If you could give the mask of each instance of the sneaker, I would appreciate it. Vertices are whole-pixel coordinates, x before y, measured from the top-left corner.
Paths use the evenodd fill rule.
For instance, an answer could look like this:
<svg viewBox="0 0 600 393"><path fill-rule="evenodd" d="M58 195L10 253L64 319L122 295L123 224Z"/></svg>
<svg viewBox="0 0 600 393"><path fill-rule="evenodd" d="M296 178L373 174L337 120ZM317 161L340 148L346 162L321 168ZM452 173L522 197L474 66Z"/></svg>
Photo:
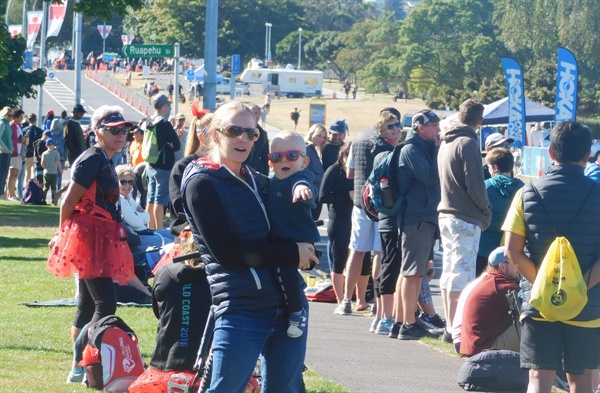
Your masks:
<svg viewBox="0 0 600 393"><path fill-rule="evenodd" d="M444 330L442 337L442 341L446 343L453 343L452 334L445 329Z"/></svg>
<svg viewBox="0 0 600 393"><path fill-rule="evenodd" d="M394 323L392 318L386 318L380 320L377 326L375 333L379 335L386 335L390 333L391 328Z"/></svg>
<svg viewBox="0 0 600 393"><path fill-rule="evenodd" d="M415 323L416 324L409 325L403 324L400 329L398 338L401 340L418 340L424 337L436 338L439 337L438 335L431 333L419 324Z"/></svg>
<svg viewBox="0 0 600 393"><path fill-rule="evenodd" d="M21 202L21 199L15 196L13 197L8 198L8 200L16 202Z"/></svg>
<svg viewBox="0 0 600 393"><path fill-rule="evenodd" d="M381 320L380 318L377 318L373 319L373 320L369 330L370 333L375 333L378 325Z"/></svg>
<svg viewBox="0 0 600 393"><path fill-rule="evenodd" d="M429 329L441 329L446 327L446 323L444 319L439 316L439 314L437 314L432 317L431 317L424 313L420 314L420 318L424 325Z"/></svg>
<svg viewBox="0 0 600 393"><path fill-rule="evenodd" d="M302 310L298 312L289 313L289 326L287 330L287 335L292 338L297 338L303 335L307 325L307 314L305 310Z"/></svg>
<svg viewBox="0 0 600 393"><path fill-rule="evenodd" d="M69 374L67 378L66 383L80 383L83 381L85 374L85 369L82 367L73 367Z"/></svg>
<svg viewBox="0 0 600 393"><path fill-rule="evenodd" d="M334 312L334 314L343 315L351 315L352 313L352 304L350 300L342 300L337 307Z"/></svg>
<svg viewBox="0 0 600 393"><path fill-rule="evenodd" d="M370 309L370 311L369 315L373 317L374 316L376 315L377 311L377 307L376 303L373 303Z"/></svg>
<svg viewBox="0 0 600 393"><path fill-rule="evenodd" d="M395 339L398 338L399 332L402 325L402 322L397 322L393 324L389 332L388 336Z"/></svg>

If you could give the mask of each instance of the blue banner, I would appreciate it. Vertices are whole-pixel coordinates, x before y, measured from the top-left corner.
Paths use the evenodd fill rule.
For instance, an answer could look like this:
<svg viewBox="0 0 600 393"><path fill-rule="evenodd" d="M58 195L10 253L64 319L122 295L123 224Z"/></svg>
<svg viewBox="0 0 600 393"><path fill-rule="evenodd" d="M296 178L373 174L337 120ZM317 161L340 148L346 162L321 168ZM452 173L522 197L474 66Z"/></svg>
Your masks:
<svg viewBox="0 0 600 393"><path fill-rule="evenodd" d="M525 145L526 139L525 102L523 76L520 65L514 59L508 58L501 58L504 73L506 81L508 100L508 130L507 137L514 139L512 146L520 148Z"/></svg>
<svg viewBox="0 0 600 393"><path fill-rule="evenodd" d="M558 63L556 93L555 116L555 124L565 121L576 121L578 85L578 68L575 56L568 50L562 47L558 47Z"/></svg>

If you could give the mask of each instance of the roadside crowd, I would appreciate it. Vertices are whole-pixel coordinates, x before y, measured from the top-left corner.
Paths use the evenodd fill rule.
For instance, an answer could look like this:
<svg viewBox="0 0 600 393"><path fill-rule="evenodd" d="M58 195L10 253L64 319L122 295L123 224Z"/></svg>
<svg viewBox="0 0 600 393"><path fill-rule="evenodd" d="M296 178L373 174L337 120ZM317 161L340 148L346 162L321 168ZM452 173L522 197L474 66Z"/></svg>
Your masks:
<svg viewBox="0 0 600 393"><path fill-rule="evenodd" d="M345 315L369 309L374 317L370 332L404 340L441 337L465 357L493 348L520 352L522 366L530 369L530 391L549 391L556 370L565 368L570 382L588 392L598 385L600 313L600 205L600 159L588 164L592 137L587 126L573 121L557 124L549 135L553 165L545 176L527 185L513 177L514 158L509 146L514 141L497 132L485 139L484 166L477 131L482 122L483 105L473 100L464 101L459 110L460 124L442 133L439 117L431 110L418 111L412 118L412 130L407 134L401 130L401 114L393 107L382 108L371 128L358 133L352 142L344 142L350 128L343 118L328 125L314 124L304 137L294 132L282 132L270 142L260 124L262 109L253 104L228 103L211 114L194 103L189 131L183 113L170 118L170 99L161 93L151 98L156 112L136 125L123 119L120 108L104 106L95 111L88 138L78 122L87 111L76 104L70 119L49 111L42 130L34 114L27 117L28 125L22 129L24 111L5 107L0 113L0 186L8 200L20 201L29 179L36 179L55 205L63 193L60 230L52 241L48 269L58 277L78 272L78 308L71 332L74 343L82 327L116 311L115 282L133 287L153 302L159 323L158 346L150 364L157 373L185 369L196 354L205 322L214 317L214 374L209 391L243 391L259 354L272 361L263 363L263 384L270 380L276 391L297 391L306 347L307 309L298 268L305 269L319 261L313 244L320 240L315 224L325 203L328 213L328 244L326 256L338 305L334 314ZM579 314L570 320L550 323L529 302L530 291L548 247L556 236L565 236L572 242L588 292L588 301ZM181 265L184 270L205 267L196 284L180 279L181 268L168 274L176 285L198 285L212 294L212 316L208 317L207 299L199 300L192 349L182 350L181 338L175 333L182 323L170 313L181 306L182 296L166 296L156 289L157 282L167 285L166 273L156 277L154 290L136 276L133 267L136 253L145 257L147 247L166 248L167 244L200 254ZM438 240L443 252L443 268L440 280L445 315L435 314L428 282L433 276L433 248ZM375 211L365 204L365 184L375 180L395 210ZM104 247L138 235L141 243L109 253ZM512 314L507 294L520 292L521 315ZM67 161L73 171L70 186L57 190ZM156 158L148 159L145 132L155 135ZM67 381L81 381L83 370L75 362ZM374 169L387 164L390 178L373 178ZM367 302L366 291L371 276L375 296L374 305ZM59 261L79 255L73 266L64 267ZM170 229L162 229L166 208L170 213ZM115 220L128 234L113 233ZM294 358L285 370L275 364ZM253 346L245 340L260 338ZM253 326L244 334L239 328Z"/></svg>

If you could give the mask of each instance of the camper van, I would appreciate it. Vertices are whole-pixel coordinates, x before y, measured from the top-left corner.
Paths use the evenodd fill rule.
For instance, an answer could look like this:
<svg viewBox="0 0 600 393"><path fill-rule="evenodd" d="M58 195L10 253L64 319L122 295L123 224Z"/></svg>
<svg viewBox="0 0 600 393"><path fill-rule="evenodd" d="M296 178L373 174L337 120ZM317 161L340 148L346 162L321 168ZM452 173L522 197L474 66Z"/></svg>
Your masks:
<svg viewBox="0 0 600 393"><path fill-rule="evenodd" d="M264 91L272 92L276 95L290 98L319 97L323 95L322 91L323 87L323 71L312 71L281 69L247 68L241 75L240 80L246 83L253 84L261 84Z"/></svg>

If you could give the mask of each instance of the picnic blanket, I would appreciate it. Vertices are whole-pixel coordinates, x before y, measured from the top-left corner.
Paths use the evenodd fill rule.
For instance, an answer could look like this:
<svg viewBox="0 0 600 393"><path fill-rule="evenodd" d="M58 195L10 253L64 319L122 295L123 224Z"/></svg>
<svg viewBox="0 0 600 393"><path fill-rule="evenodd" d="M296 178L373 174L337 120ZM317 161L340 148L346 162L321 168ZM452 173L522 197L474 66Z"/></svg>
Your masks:
<svg viewBox="0 0 600 393"><path fill-rule="evenodd" d="M77 306L77 300L74 298L68 298L66 299L60 299L56 300L42 301L24 302L20 304L30 307L72 307ZM142 304L131 302L126 303L118 302L117 305L125 307L151 307L151 304Z"/></svg>

